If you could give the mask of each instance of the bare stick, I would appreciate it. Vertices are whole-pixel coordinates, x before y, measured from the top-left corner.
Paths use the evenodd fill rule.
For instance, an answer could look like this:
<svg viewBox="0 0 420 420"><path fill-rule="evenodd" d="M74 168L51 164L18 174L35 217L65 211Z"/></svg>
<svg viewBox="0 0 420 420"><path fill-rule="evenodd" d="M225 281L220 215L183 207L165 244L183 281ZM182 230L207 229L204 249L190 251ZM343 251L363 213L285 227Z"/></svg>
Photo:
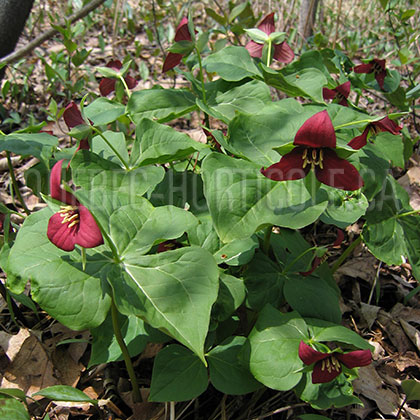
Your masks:
<svg viewBox="0 0 420 420"><path fill-rule="evenodd" d="M59 32L57 29L52 28L47 31L30 42L26 45L20 49L0 59L0 66L4 64L9 64L18 60L23 57ZM105 0L93 0L78 11L59 23L59 26L66 26L66 21L70 21L71 24L84 17L105 2Z"/></svg>

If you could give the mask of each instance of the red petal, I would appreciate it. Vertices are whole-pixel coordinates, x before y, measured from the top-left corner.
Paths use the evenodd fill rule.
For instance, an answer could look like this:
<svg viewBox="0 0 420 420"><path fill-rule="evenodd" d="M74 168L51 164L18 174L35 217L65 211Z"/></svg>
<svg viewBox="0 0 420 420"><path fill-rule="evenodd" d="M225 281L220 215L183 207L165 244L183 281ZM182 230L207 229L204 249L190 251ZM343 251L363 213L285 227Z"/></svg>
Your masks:
<svg viewBox="0 0 420 420"><path fill-rule="evenodd" d="M384 70L385 72L385 66L386 60L384 59L374 59L370 62L375 63L381 67L383 71Z"/></svg>
<svg viewBox="0 0 420 420"><path fill-rule="evenodd" d="M122 64L120 60L110 60L106 65L106 67L111 68L118 71L119 70L122 68Z"/></svg>
<svg viewBox="0 0 420 420"><path fill-rule="evenodd" d="M274 18L274 12L272 12L264 17L264 18L258 26L258 30L259 29L264 32L268 35L275 31Z"/></svg>
<svg viewBox="0 0 420 420"><path fill-rule="evenodd" d="M65 122L69 130L79 125L86 124L82 117L81 113L76 103L75 102L71 102L65 109L63 116Z"/></svg>
<svg viewBox="0 0 420 420"><path fill-rule="evenodd" d="M188 28L188 19L185 17L183 17L176 30L175 36L174 39L175 42L184 41L191 41L191 35Z"/></svg>
<svg viewBox="0 0 420 420"><path fill-rule="evenodd" d="M359 367L366 366L370 364L372 359L370 350L358 350L347 353L343 354L336 353L334 354L336 358L348 368L350 369L355 367Z"/></svg>
<svg viewBox="0 0 420 420"><path fill-rule="evenodd" d="M77 201L75 197L71 194L62 188L61 183L61 179L62 165L64 160L60 160L55 164L51 170L50 177L50 193L51 197L57 200L70 205L76 205Z"/></svg>
<svg viewBox="0 0 420 420"><path fill-rule="evenodd" d="M304 276L308 276L320 265L321 261L322 261L320 257L315 256L312 262L311 269L305 272L298 273Z"/></svg>
<svg viewBox="0 0 420 420"><path fill-rule="evenodd" d="M132 89L137 86L138 82L136 79L129 75L128 75L124 78L128 88L131 89Z"/></svg>
<svg viewBox="0 0 420 420"><path fill-rule="evenodd" d="M299 357L303 362L306 365L310 365L314 363L318 362L329 357L329 353L322 353L315 350L304 342L305 341L301 341L299 345L298 353Z"/></svg>
<svg viewBox="0 0 420 420"><path fill-rule="evenodd" d="M335 98L337 94L337 93L335 89L331 89L323 87L323 98L327 100L331 100Z"/></svg>
<svg viewBox="0 0 420 420"><path fill-rule="evenodd" d="M351 140L348 144L351 147L356 150L358 150L367 144L367 137L370 129L370 125L368 125L365 129L361 135L357 136Z"/></svg>
<svg viewBox="0 0 420 420"><path fill-rule="evenodd" d="M251 40L251 41L248 42L245 47L248 51L251 57L254 57L261 58L262 54L263 46L263 44L259 44Z"/></svg>
<svg viewBox="0 0 420 420"><path fill-rule="evenodd" d="M68 228L68 223L62 223L63 218L60 213L55 213L49 220L47 231L47 236L50 241L59 248L65 251L71 251L74 249L76 241L75 241L77 226L75 226L72 228Z"/></svg>
<svg viewBox="0 0 420 420"><path fill-rule="evenodd" d="M348 81L336 87L335 90L340 93L340 94L346 98L348 98L348 97L350 93L351 83L352 82Z"/></svg>
<svg viewBox="0 0 420 420"><path fill-rule="evenodd" d="M381 71L375 75L375 78L378 84L383 91L384 86L384 82L386 75L386 71Z"/></svg>
<svg viewBox="0 0 420 420"><path fill-rule="evenodd" d="M284 41L282 43L274 45L274 51L273 58L280 62L285 63L290 63L294 58L294 53L290 46Z"/></svg>
<svg viewBox="0 0 420 420"><path fill-rule="evenodd" d="M343 98L337 103L343 106L348 106L348 102L346 98Z"/></svg>
<svg viewBox="0 0 420 420"><path fill-rule="evenodd" d="M99 87L100 92L102 96L107 96L112 92L115 90L116 79L107 78L103 78L100 82Z"/></svg>
<svg viewBox="0 0 420 420"><path fill-rule="evenodd" d="M374 126L382 131L387 131L393 134L398 135L402 129L402 126L399 126L396 122L392 120L387 117L385 117L377 122L373 122L372 125L375 125Z"/></svg>
<svg viewBox="0 0 420 420"><path fill-rule="evenodd" d="M318 166L315 167L315 173L317 178L321 183L340 189L352 191L361 188L363 185L363 180L355 167L345 159L339 158L333 150L327 150L324 150L323 163L323 169Z"/></svg>
<svg viewBox="0 0 420 420"><path fill-rule="evenodd" d="M78 205L79 215L79 228L76 235L75 239L75 243L85 248L92 248L97 246L103 244L103 238L100 230L95 220L92 215L87 208L82 205Z"/></svg>
<svg viewBox="0 0 420 420"><path fill-rule="evenodd" d="M282 157L280 161L270 166L266 169L261 169L261 173L268 178L275 181L297 180L305 177L308 173L310 169L310 166L306 166L306 168L303 168L303 161L302 157L303 149L298 147L294 149L290 152Z"/></svg>
<svg viewBox="0 0 420 420"><path fill-rule="evenodd" d="M344 237L345 237L344 233L341 229L337 229L337 236L335 241L332 246L333 247L339 247L342 243L344 241Z"/></svg>
<svg viewBox="0 0 420 420"><path fill-rule="evenodd" d="M182 54L174 53L169 52L164 62L162 71L163 73L168 71L175 67L181 62L182 58Z"/></svg>
<svg viewBox="0 0 420 420"><path fill-rule="evenodd" d="M312 382L313 384L322 383L326 383L331 381L337 377L341 372L341 367L339 370L331 369L329 372L327 368L322 369L322 364L323 363L319 362L314 366L314 369L312 373Z"/></svg>
<svg viewBox="0 0 420 420"><path fill-rule="evenodd" d="M79 144L78 149L77 147L76 153L79 150L89 150L90 148L88 139L82 139Z"/></svg>
<svg viewBox="0 0 420 420"><path fill-rule="evenodd" d="M356 73L369 73L373 72L373 64L371 63L365 63L367 64L362 64L354 67L353 70Z"/></svg>
<svg viewBox="0 0 420 420"><path fill-rule="evenodd" d="M336 135L330 118L326 110L324 110L315 114L307 120L305 122L300 128L297 133L294 140L294 144L314 148L322 148L320 147L332 148L336 148Z"/></svg>

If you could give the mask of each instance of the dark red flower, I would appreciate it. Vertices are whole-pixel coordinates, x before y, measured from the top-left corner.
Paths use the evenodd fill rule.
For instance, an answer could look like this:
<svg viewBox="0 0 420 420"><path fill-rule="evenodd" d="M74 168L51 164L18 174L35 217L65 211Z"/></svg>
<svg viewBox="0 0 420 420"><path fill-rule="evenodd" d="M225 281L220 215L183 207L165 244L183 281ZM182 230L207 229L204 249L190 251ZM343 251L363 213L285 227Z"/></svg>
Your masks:
<svg viewBox="0 0 420 420"><path fill-rule="evenodd" d="M355 73L374 73L374 76L380 87L383 91L384 84L384 80L387 74L385 64L385 60L377 59L372 59L369 63L361 64L357 66L353 69Z"/></svg>
<svg viewBox="0 0 420 420"><path fill-rule="evenodd" d="M183 17L176 30L174 40L175 42L186 41L192 41L191 35L189 31L188 24L188 19L185 17ZM166 57L163 66L162 73L166 72L177 66L181 62L183 55L179 53L175 53L169 52Z"/></svg>
<svg viewBox="0 0 420 420"><path fill-rule="evenodd" d="M103 78L99 85L99 89L102 96L108 96L111 92L115 91L115 88L117 79L111 78ZM129 75L126 75L124 78L128 88L132 89L137 86L138 82L136 79ZM111 68L118 71L123 67L121 61L117 60L112 60L106 64L106 67Z"/></svg>
<svg viewBox="0 0 420 420"><path fill-rule="evenodd" d="M351 84L350 81L345 82L345 83L338 86L333 89L325 88L324 86L323 91L323 98L326 99L332 99L332 100L336 99L339 104L343 106L348 106L348 102L347 99L350 93L350 88Z"/></svg>
<svg viewBox="0 0 420 420"><path fill-rule="evenodd" d="M69 130L77 126L82 125L87 125L86 121L83 118L78 106L75 102L72 102L66 106L63 116L65 122ZM76 150L76 152L81 149L88 150L90 148L88 139L86 138L80 140L79 144ZM93 122L89 121L91 124Z"/></svg>
<svg viewBox="0 0 420 420"><path fill-rule="evenodd" d="M275 181L297 180L303 178L313 169L316 177L321 183L337 188L350 191L360 189L363 185L363 180L355 167L350 163L344 159L338 157L335 151L336 145L336 138L333 125L326 109L314 115L305 122L298 131L293 142L296 147L290 152L283 156L279 162L272 165L266 169L262 168L261 173L265 176Z"/></svg>
<svg viewBox="0 0 420 420"><path fill-rule="evenodd" d="M92 248L102 244L103 240L101 232L97 224L92 215L86 207L80 204L74 196L62 188L61 183L61 175L63 160L59 160L53 167L50 176L50 191L51 197L63 203L61 210L53 215L49 220L47 232L48 239L59 248L65 251L72 251L76 244L86 248Z"/></svg>
<svg viewBox="0 0 420 420"><path fill-rule="evenodd" d="M371 354L370 350L358 350L346 353L340 353L336 352L330 353L323 353L317 351L302 341L301 341L299 345L298 355L305 365L310 365L315 363L312 374L312 384L331 382L334 379L341 373L343 365L350 369L357 367L361 367L369 365L371 362Z"/></svg>
<svg viewBox="0 0 420 420"><path fill-rule="evenodd" d="M162 242L158 245L157 249L157 253L161 253L183 247L182 246L182 244L181 244L175 240L168 240L163 242Z"/></svg>
<svg viewBox="0 0 420 420"><path fill-rule="evenodd" d="M6 214L2 213L0 213L0 232L3 231L4 227L4 223L6 218ZM12 232L12 227L10 223L9 224L9 232Z"/></svg>
<svg viewBox="0 0 420 420"><path fill-rule="evenodd" d="M337 236L335 241L332 245L328 246L327 252L322 256L320 257L316 255L312 261L311 269L305 272L300 272L300 274L304 276L308 276L313 273L318 266L324 262L325 262L328 257L328 252L334 248L339 247L343 241L344 239L344 233L341 229L337 229Z"/></svg>
<svg viewBox="0 0 420 420"><path fill-rule="evenodd" d="M274 48L273 57L277 61L285 63L289 63L293 60L294 56L294 52L287 43L284 41L278 44L273 44ZM275 32L274 17L274 12L264 17L264 18L259 25L258 28L259 29L268 35ZM248 51L252 57L256 57L261 58L264 45L251 40L247 44L245 47Z"/></svg>
<svg viewBox="0 0 420 420"><path fill-rule="evenodd" d="M395 121L392 120L387 117L381 118L381 120L369 123L366 127L361 135L357 136L351 140L348 144L352 148L357 150L361 148L367 144L367 138L371 130L375 134L382 132L388 132L395 135L399 134L403 127L398 125Z"/></svg>

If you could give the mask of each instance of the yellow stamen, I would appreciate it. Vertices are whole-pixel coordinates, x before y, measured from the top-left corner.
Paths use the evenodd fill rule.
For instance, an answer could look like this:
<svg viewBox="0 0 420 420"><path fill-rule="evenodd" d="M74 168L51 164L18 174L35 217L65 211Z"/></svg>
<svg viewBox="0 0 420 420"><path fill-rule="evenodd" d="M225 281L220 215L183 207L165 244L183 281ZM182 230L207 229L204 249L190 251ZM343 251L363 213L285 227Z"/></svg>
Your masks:
<svg viewBox="0 0 420 420"><path fill-rule="evenodd" d="M70 228L74 226L79 223L79 222L78 218L77 220L73 220L68 226L68 228Z"/></svg>

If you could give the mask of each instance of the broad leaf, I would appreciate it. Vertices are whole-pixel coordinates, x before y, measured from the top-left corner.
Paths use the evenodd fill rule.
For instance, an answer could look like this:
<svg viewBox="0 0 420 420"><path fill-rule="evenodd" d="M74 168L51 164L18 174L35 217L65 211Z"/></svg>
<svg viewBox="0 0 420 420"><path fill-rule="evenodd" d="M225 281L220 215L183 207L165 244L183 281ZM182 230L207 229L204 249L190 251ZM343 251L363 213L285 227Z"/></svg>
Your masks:
<svg viewBox="0 0 420 420"><path fill-rule="evenodd" d="M136 129L136 137L133 144L130 162L133 167L142 166L159 163L161 164L182 159L187 157L195 152L208 148L209 147L192 139L187 135L177 131L171 127L160 124L148 119L142 119Z"/></svg>
<svg viewBox="0 0 420 420"><path fill-rule="evenodd" d="M210 380L212 384L218 391L231 395L239 395L253 392L263 386L252 376L247 367L242 365L239 356L242 348L246 341L246 337L236 336L227 339L209 352L207 358L209 364Z"/></svg>
<svg viewBox="0 0 420 420"><path fill-rule="evenodd" d="M219 280L220 280L218 295L217 299L212 308L212 317L218 321L224 321L230 317L234 312L243 302L245 298L245 288L243 280L240 278L221 272Z"/></svg>
<svg viewBox="0 0 420 420"><path fill-rule="evenodd" d="M194 111L197 107L195 103L195 96L189 90L183 89L150 89L148 90L142 90L137 92L133 92L127 104L127 111L132 117L135 123L138 124L142 118L146 118L157 119L160 123L170 121L190 112Z"/></svg>
<svg viewBox="0 0 420 420"><path fill-rule="evenodd" d="M150 389L150 401L160 402L177 401L187 401L197 397L207 389L208 384L207 369L199 358L186 348L176 344L172 344L161 350L155 358Z"/></svg>
<svg viewBox="0 0 420 420"><path fill-rule="evenodd" d="M108 143L100 136L93 137L92 142L92 151L103 158L110 160L122 166L124 162L128 162L129 158L128 154L126 141L124 133L110 131L106 130L101 134L107 139Z"/></svg>
<svg viewBox="0 0 420 420"><path fill-rule="evenodd" d="M0 398L0 416L2 420L30 420L30 416L24 405L19 401L13 398Z"/></svg>
<svg viewBox="0 0 420 420"><path fill-rule="evenodd" d="M45 388L33 394L34 396L39 395L48 398L52 400L60 401L79 402L88 402L94 404L98 403L96 401L91 399L90 397L80 390L70 386L62 385L57 385Z"/></svg>
<svg viewBox="0 0 420 420"><path fill-rule="evenodd" d="M216 153L212 153L205 158L202 168L205 194L216 231L223 242L229 242L235 239L247 238L256 231L269 224L293 228L300 228L308 225L316 220L324 210L327 204L324 193L320 192L313 200L301 181L294 181L278 182L272 181L260 174L261 167L250 162L235 159ZM229 219L225 216L229 214Z"/></svg>
<svg viewBox="0 0 420 420"><path fill-rule="evenodd" d="M302 377L301 369L303 364L298 355L298 351L299 343L307 337L307 328L305 322L296 312L286 313L282 313L267 305L261 312L255 326L249 335L250 351L250 368L252 373L256 379L265 385L273 389L284 391L291 389L299 382Z"/></svg>
<svg viewBox="0 0 420 420"><path fill-rule="evenodd" d="M102 97L100 97L84 108L85 117L92 121L95 126L105 125L115 121L121 116L125 114L125 106Z"/></svg>

